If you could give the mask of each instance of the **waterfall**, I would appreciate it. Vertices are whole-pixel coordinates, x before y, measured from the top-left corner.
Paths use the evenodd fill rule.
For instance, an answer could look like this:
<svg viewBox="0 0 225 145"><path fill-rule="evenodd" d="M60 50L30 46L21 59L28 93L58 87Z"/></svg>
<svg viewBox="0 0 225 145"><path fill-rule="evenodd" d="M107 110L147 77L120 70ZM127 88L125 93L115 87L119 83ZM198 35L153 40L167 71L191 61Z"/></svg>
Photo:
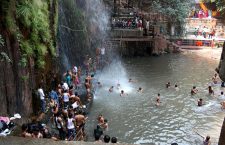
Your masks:
<svg viewBox="0 0 225 145"><path fill-rule="evenodd" d="M59 2L59 21L58 34L59 54L61 65L64 70L71 68L72 65L82 65L83 60L85 55L95 56L96 47L97 48L103 47L106 44L104 43L108 36L107 30L109 25L109 14L105 8L104 4L102 0L64 0Z"/></svg>

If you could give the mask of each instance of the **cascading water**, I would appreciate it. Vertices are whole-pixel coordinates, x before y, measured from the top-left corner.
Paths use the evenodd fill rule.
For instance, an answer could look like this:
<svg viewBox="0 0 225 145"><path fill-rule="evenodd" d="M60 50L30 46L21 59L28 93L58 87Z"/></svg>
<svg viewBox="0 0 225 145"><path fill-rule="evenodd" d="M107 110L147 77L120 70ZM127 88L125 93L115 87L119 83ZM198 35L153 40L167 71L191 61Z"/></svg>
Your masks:
<svg viewBox="0 0 225 145"><path fill-rule="evenodd" d="M96 48L100 48L106 46L105 40L109 39L108 38L108 34L107 32L109 24L109 15L106 9L102 0L64 0L59 2L59 30L58 34L59 54L62 64L63 69L69 69L73 65L81 65L84 60L85 56L88 55L92 57L95 57ZM111 57L112 52L108 55L110 48L106 47L106 54Z"/></svg>

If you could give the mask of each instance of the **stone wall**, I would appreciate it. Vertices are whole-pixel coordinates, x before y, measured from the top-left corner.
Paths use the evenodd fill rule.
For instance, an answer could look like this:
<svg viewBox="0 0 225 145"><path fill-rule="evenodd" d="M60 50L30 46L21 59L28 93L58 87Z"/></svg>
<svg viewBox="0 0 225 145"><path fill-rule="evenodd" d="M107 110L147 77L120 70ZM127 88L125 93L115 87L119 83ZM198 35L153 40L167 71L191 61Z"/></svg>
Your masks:
<svg viewBox="0 0 225 145"><path fill-rule="evenodd" d="M70 142L66 141L55 141L48 139L39 139L29 138L13 137L0 137L0 145L26 145L24 144L29 145L109 145L105 143L88 142L78 142L68 141ZM115 145L128 145L130 144L122 143L118 143L118 144ZM153 144L148 144L151 145L155 145Z"/></svg>

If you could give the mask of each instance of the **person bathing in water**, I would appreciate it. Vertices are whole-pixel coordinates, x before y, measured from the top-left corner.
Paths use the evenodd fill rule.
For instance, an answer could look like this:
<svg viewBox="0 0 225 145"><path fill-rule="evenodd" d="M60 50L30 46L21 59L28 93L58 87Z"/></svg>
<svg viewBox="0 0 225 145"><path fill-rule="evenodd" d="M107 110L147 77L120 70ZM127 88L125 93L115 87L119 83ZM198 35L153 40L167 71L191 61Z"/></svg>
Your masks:
<svg viewBox="0 0 225 145"><path fill-rule="evenodd" d="M216 84L218 83L218 77L216 73L212 78L213 83Z"/></svg>
<svg viewBox="0 0 225 145"><path fill-rule="evenodd" d="M225 109L225 101L224 101L220 103L221 105L221 109Z"/></svg>
<svg viewBox="0 0 225 145"><path fill-rule="evenodd" d="M214 97L214 92L211 86L208 86L208 89L209 95L213 95Z"/></svg>
<svg viewBox="0 0 225 145"><path fill-rule="evenodd" d="M175 85L175 90L178 91L179 91L178 85L176 83Z"/></svg>
<svg viewBox="0 0 225 145"><path fill-rule="evenodd" d="M142 93L143 92L143 88L139 87L139 90L138 88L137 92Z"/></svg>
<svg viewBox="0 0 225 145"><path fill-rule="evenodd" d="M170 88L171 85L169 81L167 84L166 82L166 88Z"/></svg>
<svg viewBox="0 0 225 145"><path fill-rule="evenodd" d="M161 102L160 101L160 94L158 92L158 95L156 99L156 106L159 106Z"/></svg>
<svg viewBox="0 0 225 145"><path fill-rule="evenodd" d="M200 98L197 103L198 103L199 108L201 106L203 106L203 100L204 99Z"/></svg>
<svg viewBox="0 0 225 145"><path fill-rule="evenodd" d="M191 88L191 95L193 95L197 94L198 90L197 91L196 86L193 86L192 90Z"/></svg>
<svg viewBox="0 0 225 145"><path fill-rule="evenodd" d="M121 90L120 96L129 95L123 91L125 90Z"/></svg>
<svg viewBox="0 0 225 145"><path fill-rule="evenodd" d="M114 86L112 86L109 88L109 92L112 93L113 91Z"/></svg>
<svg viewBox="0 0 225 145"><path fill-rule="evenodd" d="M131 83L138 82L130 78L128 82Z"/></svg>

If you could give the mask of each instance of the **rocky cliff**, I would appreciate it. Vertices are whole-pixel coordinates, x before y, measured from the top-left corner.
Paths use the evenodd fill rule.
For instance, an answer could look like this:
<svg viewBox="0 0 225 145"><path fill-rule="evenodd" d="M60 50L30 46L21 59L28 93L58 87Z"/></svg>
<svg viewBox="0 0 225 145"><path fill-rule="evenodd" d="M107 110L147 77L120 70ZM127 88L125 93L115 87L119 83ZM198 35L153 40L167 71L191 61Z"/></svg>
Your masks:
<svg viewBox="0 0 225 145"><path fill-rule="evenodd" d="M11 115L14 113L19 113L24 116L29 116L33 111L33 104L37 84L40 83L46 84L47 76L52 68L53 60L55 56L55 50L56 44L55 40L56 32L56 19L55 19L57 12L55 7L57 7L57 0L52 0L48 1L42 0L0 0L0 34L1 38L0 53L0 103L1 101L0 110L0 115Z"/></svg>

